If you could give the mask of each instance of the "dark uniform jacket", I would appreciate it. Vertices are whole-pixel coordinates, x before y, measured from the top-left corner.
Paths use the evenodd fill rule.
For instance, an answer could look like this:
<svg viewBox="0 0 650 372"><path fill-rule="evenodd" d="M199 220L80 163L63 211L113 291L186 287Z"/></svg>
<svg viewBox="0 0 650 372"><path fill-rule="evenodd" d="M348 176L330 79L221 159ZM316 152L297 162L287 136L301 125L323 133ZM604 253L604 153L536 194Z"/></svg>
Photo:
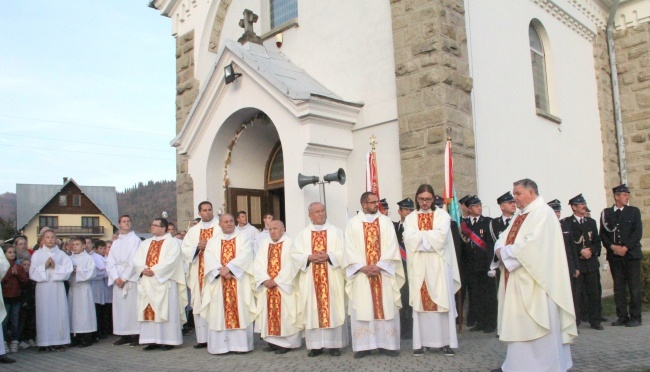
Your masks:
<svg viewBox="0 0 650 372"><path fill-rule="evenodd" d="M489 230L491 218L483 216L479 216L477 221L473 226L471 223L471 217L463 219L468 228L481 238L487 244L487 252L482 249L466 236L463 237L463 242L462 261L467 273L487 273L494 255L494 241L493 241Z"/></svg>
<svg viewBox="0 0 650 372"><path fill-rule="evenodd" d="M569 217L562 220L560 222L563 236L570 276L572 276L575 274L575 270L580 270L578 259L579 251L575 244L574 239L572 228L572 224Z"/></svg>
<svg viewBox="0 0 650 372"><path fill-rule="evenodd" d="M581 273L585 272L598 271L600 266L598 258L600 255L602 247L597 224L595 220L587 217L583 218L584 222L580 224L574 215L562 219L562 225L570 225L579 263L578 269ZM581 250L585 248L591 248L592 254L591 259L584 259L580 254Z"/></svg>
<svg viewBox="0 0 650 372"><path fill-rule="evenodd" d="M506 223L503 219L503 216L500 216L500 217L493 219L490 222L490 226L492 239L495 243L497 241L501 233L506 230L509 225L511 218Z"/></svg>
<svg viewBox="0 0 650 372"><path fill-rule="evenodd" d="M641 249L642 228L641 215L638 208L631 206L625 206L621 212L614 212L613 207L604 209L601 214L600 229L600 237L604 246L607 250L607 260L627 259L634 260L642 259L643 255ZM614 255L611 249L612 244L628 247L628 251L624 257Z"/></svg>

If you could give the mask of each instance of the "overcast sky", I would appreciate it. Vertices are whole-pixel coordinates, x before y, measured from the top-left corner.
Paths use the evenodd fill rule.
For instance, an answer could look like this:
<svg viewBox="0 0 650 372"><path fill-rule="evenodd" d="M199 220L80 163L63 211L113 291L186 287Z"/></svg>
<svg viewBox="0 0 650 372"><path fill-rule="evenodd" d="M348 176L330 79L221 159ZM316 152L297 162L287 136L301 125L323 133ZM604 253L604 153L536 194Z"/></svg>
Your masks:
<svg viewBox="0 0 650 372"><path fill-rule="evenodd" d="M147 6L147 0L117 0L103 1L81 0L3 0L0 15L0 141L0 193L8 191L15 192L16 183L60 184L63 177L73 177L80 185L114 186L120 191L141 181L175 179L175 150L168 145L175 134L175 41L171 34L170 20Z"/></svg>

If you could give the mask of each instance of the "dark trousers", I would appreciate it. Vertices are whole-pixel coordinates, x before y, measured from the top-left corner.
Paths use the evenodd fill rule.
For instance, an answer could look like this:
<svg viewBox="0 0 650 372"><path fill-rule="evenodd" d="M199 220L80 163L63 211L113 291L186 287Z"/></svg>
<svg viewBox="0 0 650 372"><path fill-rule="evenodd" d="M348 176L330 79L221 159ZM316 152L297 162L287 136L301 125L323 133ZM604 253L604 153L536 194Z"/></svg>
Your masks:
<svg viewBox="0 0 650 372"><path fill-rule="evenodd" d="M22 306L20 312L21 337L21 341L36 340L36 329L35 308L27 306Z"/></svg>
<svg viewBox="0 0 650 372"><path fill-rule="evenodd" d="M409 304L410 299L409 296L409 286L407 269L405 260L403 263L406 280L404 284L400 290L402 307L400 310L400 319L401 335L401 339L411 339L412 337L413 326L412 315L412 308Z"/></svg>
<svg viewBox="0 0 650 372"><path fill-rule="evenodd" d="M95 307L97 323L97 330L95 333L96 338L106 336L110 334L112 330L112 324L111 326L112 316L112 312L111 310L112 304L101 304L95 303Z"/></svg>
<svg viewBox="0 0 650 372"><path fill-rule="evenodd" d="M614 298L616 306L616 310L618 318L626 318L641 321L641 308L642 304L641 285L641 260L615 259L610 261L610 266L614 283ZM629 290L630 297L629 312L627 301L626 290Z"/></svg>
<svg viewBox="0 0 650 372"><path fill-rule="evenodd" d="M577 323L579 323L581 319L579 314L581 314L581 294L578 289L578 284L577 286L578 279L573 277L574 276L570 275L570 279L571 287L576 318Z"/></svg>
<svg viewBox="0 0 650 372"><path fill-rule="evenodd" d="M591 325L601 324L601 309L600 286L600 274L598 270L593 271L585 272L581 272L577 279L577 286L578 291L584 299L581 304L579 310L576 310L576 314L582 314L582 320L588 320Z"/></svg>
<svg viewBox="0 0 650 372"><path fill-rule="evenodd" d="M472 289L470 293L470 309L474 309L474 317L477 321L477 325L482 328L496 328L497 322L497 302L496 279L488 277L486 272L471 273L469 278Z"/></svg>

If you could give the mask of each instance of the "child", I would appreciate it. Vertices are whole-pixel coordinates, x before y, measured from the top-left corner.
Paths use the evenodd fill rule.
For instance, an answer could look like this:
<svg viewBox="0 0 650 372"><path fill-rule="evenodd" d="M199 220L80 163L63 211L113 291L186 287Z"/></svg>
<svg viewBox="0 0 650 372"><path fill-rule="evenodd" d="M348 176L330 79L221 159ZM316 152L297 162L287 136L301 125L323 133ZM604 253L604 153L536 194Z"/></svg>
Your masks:
<svg viewBox="0 0 650 372"><path fill-rule="evenodd" d="M73 267L72 262L68 256L56 246L56 234L51 230L45 230L42 235L40 241L42 248L34 252L30 269L30 278L37 282L35 294L37 316L36 320L39 351L50 351L54 350L65 351L65 345L70 344L70 326L68 308L63 282L67 280L72 272Z"/></svg>
<svg viewBox="0 0 650 372"><path fill-rule="evenodd" d="M108 286L108 269L107 271L107 275L104 280L106 284L107 288L107 298L106 296L107 311L108 315L107 316L108 325L106 329L107 329L107 334L112 334L113 329L112 310L113 289L113 285ZM113 242L114 241L108 240L106 242L106 248L104 256L104 261L105 265L107 264L109 252Z"/></svg>
<svg viewBox="0 0 650 372"><path fill-rule="evenodd" d="M28 281L27 275L22 266L16 264L17 253L15 247L11 246L7 246L4 252L10 266L7 272L1 281L3 298L7 315L2 323L3 332L7 335L6 343L9 344L9 352L14 353L18 352L18 348L20 337L19 317L21 301L21 286Z"/></svg>
<svg viewBox="0 0 650 372"><path fill-rule="evenodd" d="M20 348L25 349L37 346L34 340L36 339L36 321L35 298L35 294L36 282L32 280L28 280L23 287L22 290L20 317L21 331L20 329L21 339ZM20 263L26 273L29 273L31 264L31 258L29 259L23 259Z"/></svg>
<svg viewBox="0 0 650 372"><path fill-rule="evenodd" d="M97 323L91 283L92 279L96 276L96 269L94 261L90 255L86 252L84 239L80 238L74 238L70 240L72 253L71 258L73 265L73 272L69 279L70 287L68 295L68 299L70 315L70 330L75 336L72 345L77 345L80 347L87 347L92 345L91 333L97 331Z"/></svg>
<svg viewBox="0 0 650 372"><path fill-rule="evenodd" d="M111 306L107 301L108 295L107 277L105 257L106 244L103 240L99 240L94 243L93 251L91 255L94 261L98 273L92 282L92 288L95 306L97 322L97 333L95 339L106 339L111 329L106 328L110 325L108 317L110 314L107 309Z"/></svg>

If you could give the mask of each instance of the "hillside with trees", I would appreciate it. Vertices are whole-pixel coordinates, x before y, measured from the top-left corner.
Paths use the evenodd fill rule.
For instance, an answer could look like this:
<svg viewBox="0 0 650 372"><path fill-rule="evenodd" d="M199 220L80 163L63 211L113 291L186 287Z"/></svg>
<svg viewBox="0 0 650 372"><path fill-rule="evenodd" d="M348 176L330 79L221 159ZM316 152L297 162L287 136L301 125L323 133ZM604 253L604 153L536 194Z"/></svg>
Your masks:
<svg viewBox="0 0 650 372"><path fill-rule="evenodd" d="M16 204L16 194L11 192L6 192L0 195L0 239L5 240L11 238L15 235L15 228L17 211Z"/></svg>
<svg viewBox="0 0 650 372"><path fill-rule="evenodd" d="M132 187L126 189L122 192L117 192L118 210L120 215L127 214L131 216L134 230L139 233L146 233L150 232L150 225L154 218L161 217L163 212L167 212L169 221L176 221L176 181L150 181L145 183L140 182Z"/></svg>

